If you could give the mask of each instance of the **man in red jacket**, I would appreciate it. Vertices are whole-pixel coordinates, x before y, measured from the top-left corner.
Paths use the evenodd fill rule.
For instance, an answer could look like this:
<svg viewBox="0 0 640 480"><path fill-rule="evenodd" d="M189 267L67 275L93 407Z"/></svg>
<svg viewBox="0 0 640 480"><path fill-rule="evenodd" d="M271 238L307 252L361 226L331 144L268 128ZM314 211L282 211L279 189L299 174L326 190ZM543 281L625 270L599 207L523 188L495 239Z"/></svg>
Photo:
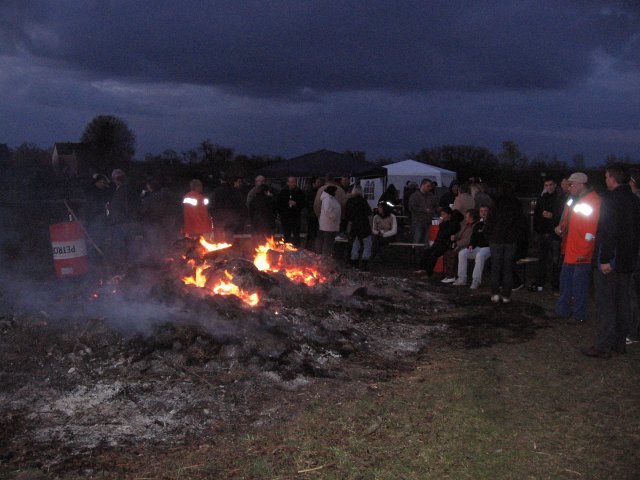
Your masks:
<svg viewBox="0 0 640 480"><path fill-rule="evenodd" d="M566 204L560 223L555 229L555 233L563 238L561 247L564 258L560 276L560 295L555 308L556 315L567 320L573 314L572 324L580 324L585 322L591 269L591 263L595 248L595 242L600 212L601 200L598 194L587 187L588 176L581 172L575 172L568 178L570 197Z"/></svg>
<svg viewBox="0 0 640 480"><path fill-rule="evenodd" d="M193 179L190 183L191 191L185 195L183 201L184 223L184 234L189 237L196 238L203 236L208 239L211 239L212 230L212 220L209 214L208 208L209 200L203 196L203 185L201 181L197 179Z"/></svg>

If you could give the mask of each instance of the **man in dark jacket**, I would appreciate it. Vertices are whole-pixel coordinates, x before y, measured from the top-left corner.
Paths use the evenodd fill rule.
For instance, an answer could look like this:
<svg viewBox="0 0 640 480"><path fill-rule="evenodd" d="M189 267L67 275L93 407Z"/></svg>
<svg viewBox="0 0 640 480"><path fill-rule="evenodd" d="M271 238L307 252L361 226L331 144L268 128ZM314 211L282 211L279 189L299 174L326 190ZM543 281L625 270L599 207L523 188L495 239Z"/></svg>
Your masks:
<svg viewBox="0 0 640 480"><path fill-rule="evenodd" d="M564 206L563 198L557 188L555 181L551 178L546 178L544 182L543 192L537 201L533 217L533 226L538 238L539 256L537 277L536 282L529 287L531 291L542 291L546 283L549 264L551 264L550 280L552 288L556 291L559 287L560 261L560 237L553 231L561 219Z"/></svg>
<svg viewBox="0 0 640 480"><path fill-rule="evenodd" d="M612 351L623 354L626 349L625 342L631 316L630 299L631 277L634 267L640 242L640 203L629 187L629 172L621 165L612 165L606 168L605 180L609 193L603 199L597 232L594 258L595 268L594 280L596 301L599 320L599 331L593 345L587 348L582 349L582 353L589 356L608 358Z"/></svg>
<svg viewBox="0 0 640 480"><path fill-rule="evenodd" d="M149 178L146 184L145 193L141 201L139 212L140 221L142 225L144 241L144 249L143 256L146 261L159 261L177 238L180 229L181 217L180 200L177 195L172 194L168 189L162 187L159 179Z"/></svg>
<svg viewBox="0 0 640 480"><path fill-rule="evenodd" d="M241 233L243 227L246 220L246 199L242 190L242 177L231 177L231 183L226 178L222 178L219 186L214 190L212 206L214 227L216 227L216 240L233 243L235 233Z"/></svg>
<svg viewBox="0 0 640 480"><path fill-rule="evenodd" d="M360 266L364 271L368 270L368 262L371 257L372 251L371 209L364 197L360 185L355 185L351 196L346 203L346 219L349 223L349 238L352 243L350 262L356 268L360 262Z"/></svg>
<svg viewBox="0 0 640 480"><path fill-rule="evenodd" d="M299 246L300 242L301 220L301 213L306 203L305 194L297 185L297 181L296 177L290 176L287 180L287 185L279 193L276 200L276 210L279 215L282 227L284 238L286 242Z"/></svg>
<svg viewBox="0 0 640 480"><path fill-rule="evenodd" d="M500 302L509 303L513 286L513 268L515 261L518 241L523 237L523 228L526 228L526 221L520 201L514 196L514 185L506 183L500 186L494 209L489 210L486 231L492 258L491 280L492 302L496 303Z"/></svg>
<svg viewBox="0 0 640 480"><path fill-rule="evenodd" d="M115 270L124 272L137 258L135 244L136 237L139 233L137 224L140 202L140 195L129 181L124 171L115 168L112 173L111 178L116 188L114 192L108 207L108 215L111 232L110 259L111 265Z"/></svg>

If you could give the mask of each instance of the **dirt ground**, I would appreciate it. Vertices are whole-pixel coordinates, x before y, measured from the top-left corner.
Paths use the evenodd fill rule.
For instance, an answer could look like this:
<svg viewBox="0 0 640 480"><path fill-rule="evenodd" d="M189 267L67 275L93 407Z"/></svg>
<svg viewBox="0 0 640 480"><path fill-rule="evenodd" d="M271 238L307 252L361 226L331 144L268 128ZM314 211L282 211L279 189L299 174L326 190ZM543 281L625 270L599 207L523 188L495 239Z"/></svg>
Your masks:
<svg viewBox="0 0 640 480"><path fill-rule="evenodd" d="M486 287L474 292L415 275L407 258L398 258L393 267L375 262L370 273L341 268L328 284L314 288L277 284L259 308L250 309L229 298L204 298L169 281L153 282L158 272L138 271L116 285L68 284L62 293L57 289L34 308L16 307L10 291L3 292L0 320L0 478L423 478L639 478L640 390L637 386L640 349L632 345L627 354L604 360L582 357L577 349L588 344L595 331L593 308L587 325L569 326L552 319L553 292L517 291L511 305L492 305ZM94 289L102 295L98 301L88 302Z"/></svg>

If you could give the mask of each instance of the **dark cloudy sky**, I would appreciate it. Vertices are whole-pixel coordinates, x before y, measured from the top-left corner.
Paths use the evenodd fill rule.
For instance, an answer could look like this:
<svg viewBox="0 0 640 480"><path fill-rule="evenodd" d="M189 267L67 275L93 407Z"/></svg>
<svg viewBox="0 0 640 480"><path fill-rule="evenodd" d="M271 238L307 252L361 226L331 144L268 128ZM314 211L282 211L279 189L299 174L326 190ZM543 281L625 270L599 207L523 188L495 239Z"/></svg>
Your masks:
<svg viewBox="0 0 640 480"><path fill-rule="evenodd" d="M113 114L125 120L137 136L137 157L171 148L182 152L205 139L234 149L238 153L293 156L320 149L366 151L368 160L386 156L401 160L407 152L444 144L475 144L499 152L502 140L513 139L530 158L542 153L568 160L582 152L590 163L599 165L607 154L628 155L640 162L640 1L525 1L509 0L379 1L231 0L227 1L123 0L0 0L0 142L15 147L26 140L47 148L57 141L78 141L86 124L97 114Z"/></svg>

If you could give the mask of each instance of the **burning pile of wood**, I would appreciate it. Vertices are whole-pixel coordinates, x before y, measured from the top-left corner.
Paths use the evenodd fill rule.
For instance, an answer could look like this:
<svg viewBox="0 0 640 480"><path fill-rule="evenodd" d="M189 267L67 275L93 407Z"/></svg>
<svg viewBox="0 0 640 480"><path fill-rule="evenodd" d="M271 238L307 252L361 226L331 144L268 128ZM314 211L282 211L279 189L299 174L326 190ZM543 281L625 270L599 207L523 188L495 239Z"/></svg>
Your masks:
<svg viewBox="0 0 640 480"><path fill-rule="evenodd" d="M254 307L259 304L265 289L276 283L276 275L282 275L292 282L306 285L311 287L327 281L327 277L321 270L319 257L311 252L298 249L290 243L278 242L269 237L264 244L257 247L252 261L232 257L226 253L232 251L233 244L221 243L213 244L201 238L197 243L192 242L186 254L182 258L190 272L181 278L185 285L192 285L210 295L233 295L249 306Z"/></svg>

